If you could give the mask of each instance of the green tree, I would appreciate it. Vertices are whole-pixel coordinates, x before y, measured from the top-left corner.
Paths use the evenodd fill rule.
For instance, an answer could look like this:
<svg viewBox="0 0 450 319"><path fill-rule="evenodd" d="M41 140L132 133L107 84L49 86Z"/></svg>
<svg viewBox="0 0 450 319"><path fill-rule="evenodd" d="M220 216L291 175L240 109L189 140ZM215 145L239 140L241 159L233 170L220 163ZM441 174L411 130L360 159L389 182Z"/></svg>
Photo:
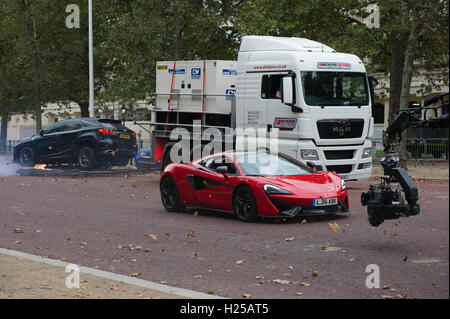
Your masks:
<svg viewBox="0 0 450 319"><path fill-rule="evenodd" d="M251 34L304 37L330 45L339 51L356 54L367 61L368 72L382 72L389 76L390 82L389 92L390 100L389 123L393 121L400 107L407 107L412 77L421 75L427 79L419 93L425 95L435 88L448 85L448 39L449 35L448 16L448 2L437 0L421 0L399 1L384 0L376 1L346 1L338 0L322 1L312 0L304 1L280 0L276 2L268 0L256 0L246 3L234 21L241 34ZM379 28L369 28L362 22L370 13L364 8L376 2L379 6L380 22ZM400 149L401 158L406 160L406 143ZM402 165L406 168L406 162L402 160Z"/></svg>

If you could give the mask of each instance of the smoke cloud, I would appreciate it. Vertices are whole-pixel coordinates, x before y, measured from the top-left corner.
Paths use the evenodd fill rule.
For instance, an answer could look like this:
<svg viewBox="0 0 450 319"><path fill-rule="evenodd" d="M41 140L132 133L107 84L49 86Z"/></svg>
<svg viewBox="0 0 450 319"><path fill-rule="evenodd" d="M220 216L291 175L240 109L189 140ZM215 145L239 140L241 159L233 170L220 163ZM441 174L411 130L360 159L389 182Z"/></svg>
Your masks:
<svg viewBox="0 0 450 319"><path fill-rule="evenodd" d="M0 155L0 177L11 176L17 175L16 174L16 170L18 169L17 165L13 164L11 160L4 156Z"/></svg>

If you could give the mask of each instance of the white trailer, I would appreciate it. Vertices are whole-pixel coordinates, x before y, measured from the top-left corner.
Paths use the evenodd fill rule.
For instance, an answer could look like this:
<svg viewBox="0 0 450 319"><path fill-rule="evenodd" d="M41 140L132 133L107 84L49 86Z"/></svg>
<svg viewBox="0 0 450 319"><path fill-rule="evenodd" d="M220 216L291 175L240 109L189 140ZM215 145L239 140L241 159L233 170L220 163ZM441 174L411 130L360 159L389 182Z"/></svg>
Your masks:
<svg viewBox="0 0 450 319"><path fill-rule="evenodd" d="M199 120L202 128L214 127L219 129L232 128L245 128L265 129L269 132L275 128L279 129L278 150L302 161L314 163L317 170L333 170L347 180L367 178L371 176L373 120L370 112L373 101L373 85L361 60L355 55L335 52L331 47L307 39L260 36L243 37L237 61L165 61L156 63L156 95L152 127L152 161L165 167L170 161L168 154L174 143L169 140L170 132L177 127L183 127L192 131L194 127L193 120ZM281 91L281 98L277 98L277 90Z"/></svg>

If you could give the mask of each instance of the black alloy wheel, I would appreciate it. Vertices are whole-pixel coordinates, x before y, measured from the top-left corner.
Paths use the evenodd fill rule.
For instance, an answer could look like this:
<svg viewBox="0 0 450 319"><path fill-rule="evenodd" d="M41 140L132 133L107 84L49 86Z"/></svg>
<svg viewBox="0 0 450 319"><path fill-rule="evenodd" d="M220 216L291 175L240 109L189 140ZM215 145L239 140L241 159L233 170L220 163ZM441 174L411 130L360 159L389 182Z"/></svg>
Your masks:
<svg viewBox="0 0 450 319"><path fill-rule="evenodd" d="M90 170L94 168L95 166L95 154L93 150L89 147L83 147L79 150L78 155L78 160L79 164L82 169Z"/></svg>
<svg viewBox="0 0 450 319"><path fill-rule="evenodd" d="M234 211L239 220L247 222L255 221L257 214L257 206L255 197L252 191L249 187L244 185L239 187L235 192L233 199L233 205Z"/></svg>
<svg viewBox="0 0 450 319"><path fill-rule="evenodd" d="M180 202L178 189L175 180L170 176L168 176L163 179L160 186L161 198L164 207L167 211L172 212L179 212L184 210L184 206Z"/></svg>
<svg viewBox="0 0 450 319"><path fill-rule="evenodd" d="M34 160L34 152L32 148L28 146L26 146L20 150L18 158L19 158L19 162L22 166L27 167L31 167L35 165Z"/></svg>

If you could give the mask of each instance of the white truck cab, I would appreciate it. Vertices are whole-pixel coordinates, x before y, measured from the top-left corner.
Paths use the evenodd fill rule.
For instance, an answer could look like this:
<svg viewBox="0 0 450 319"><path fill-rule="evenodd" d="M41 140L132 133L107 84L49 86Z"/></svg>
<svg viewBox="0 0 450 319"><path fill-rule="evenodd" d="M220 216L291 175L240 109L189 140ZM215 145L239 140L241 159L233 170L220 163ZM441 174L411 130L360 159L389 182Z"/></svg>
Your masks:
<svg viewBox="0 0 450 319"><path fill-rule="evenodd" d="M243 38L238 56L236 104L236 127L279 128L278 146L280 151L300 160L314 162L316 169L335 171L345 179L358 179L371 177L371 137L373 133L373 120L371 114L371 97L369 83L363 63L356 55L339 53L327 46L307 39L260 36L249 36ZM276 95L277 90L284 91L280 99Z"/></svg>
<svg viewBox="0 0 450 319"><path fill-rule="evenodd" d="M373 120L371 114L373 86L367 75L362 61L355 55L336 52L328 46L306 39L263 36L245 36L242 41L237 61L162 61L157 63L156 74L156 95L153 120L153 161L166 166L165 155L171 146L169 139L170 131L177 127L193 128L192 120L200 120L203 127L232 128L278 129L278 151L296 158L301 161L314 163L316 169L334 171L347 180L367 178L371 176Z"/></svg>

